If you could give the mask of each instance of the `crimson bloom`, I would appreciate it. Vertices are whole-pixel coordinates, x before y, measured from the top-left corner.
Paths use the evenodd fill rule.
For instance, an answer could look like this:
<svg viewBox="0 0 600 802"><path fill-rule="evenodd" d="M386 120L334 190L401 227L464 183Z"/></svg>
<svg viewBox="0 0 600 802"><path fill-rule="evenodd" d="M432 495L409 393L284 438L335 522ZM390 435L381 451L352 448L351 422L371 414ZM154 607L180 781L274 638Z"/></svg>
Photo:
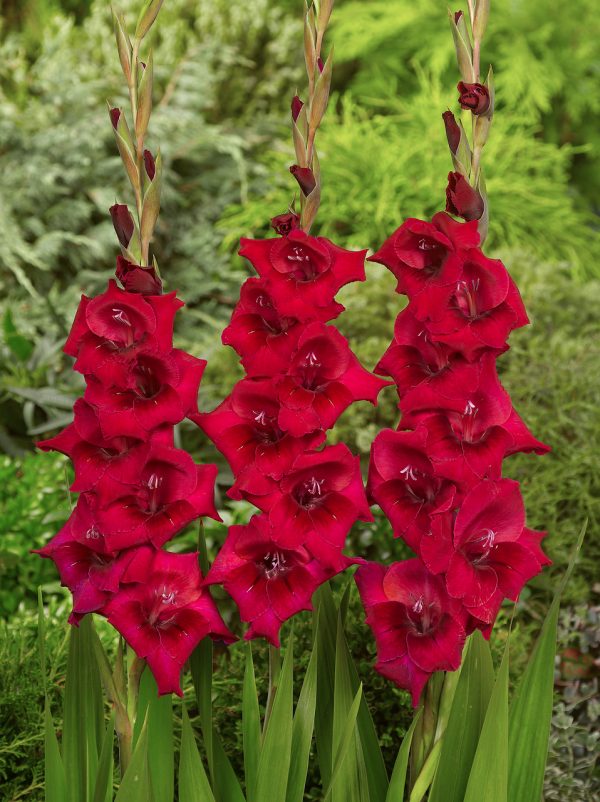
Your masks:
<svg viewBox="0 0 600 802"><path fill-rule="evenodd" d="M333 300L333 296L346 284L352 281L365 281L364 262L366 251L353 252L342 248L321 237L313 237L298 229L292 231L285 237L262 240L242 239L239 254L249 260L261 277L268 280L270 293L280 314L325 321L334 319L344 308Z"/></svg>
<svg viewBox="0 0 600 802"><path fill-rule="evenodd" d="M73 463L75 472L75 480L70 489L74 492L82 492L98 490L106 496L122 495L138 484L140 474L148 455L150 445L135 437L121 436L107 439L102 435L97 410L83 399L78 399L74 406L74 422L68 426L56 437L37 443L38 448L45 451L55 450L69 456Z"/></svg>
<svg viewBox="0 0 600 802"><path fill-rule="evenodd" d="M368 491L373 500L380 506L390 521L396 537L401 537L417 552L421 538L430 530L431 517L451 509L455 501L456 488L453 483L436 475L434 467L426 452L427 432L423 426L413 431L399 431L385 430L379 433L372 445L368 487Z"/></svg>
<svg viewBox="0 0 600 802"><path fill-rule="evenodd" d="M87 495L82 495L67 522L45 547L37 551L42 557L52 559L58 570L62 585L69 588L73 596L73 607L70 619L71 623L77 624L84 614L101 610L110 597L117 592L126 569L134 556L134 550L129 550L119 553L115 551L101 530L97 515Z"/></svg>
<svg viewBox="0 0 600 802"><path fill-rule="evenodd" d="M199 641L207 636L230 643L235 639L224 623L208 590L202 586L197 554L176 554L148 549L152 557L143 581L123 586L107 605L104 611L110 623L119 631L140 657L145 658L157 682L159 694L174 692L182 696L179 680L182 667Z"/></svg>
<svg viewBox="0 0 600 802"><path fill-rule="evenodd" d="M427 329L432 339L445 343L464 354L466 358L473 359L485 348L504 349L506 340L511 330L527 325L528 319L520 295L502 262L485 257L477 248L467 254L460 278L453 289L448 305L431 314Z"/></svg>
<svg viewBox="0 0 600 802"><path fill-rule="evenodd" d="M114 500L100 510L99 517L102 528L114 549L121 549L148 542L157 547L161 546L197 517L206 516L221 520L214 506L214 487L217 471L216 465L196 465L187 453L160 443L152 442L148 457L139 477L139 485L134 492Z"/></svg>
<svg viewBox="0 0 600 802"><path fill-rule="evenodd" d="M93 374L105 357L118 356L146 342L161 350L171 350L172 346L174 316L183 304L172 292L166 295L145 296L119 289L114 281L110 279L107 291L93 299L82 296L71 331L64 347L65 353L77 358L75 369L84 374Z"/></svg>
<svg viewBox="0 0 600 802"><path fill-rule="evenodd" d="M477 246L479 239L475 223L458 224L446 215L440 213L435 215L431 223L412 218L407 219L369 260L381 263L388 267L398 281L397 292L406 294L411 301L411 311L418 319L427 319L433 309L441 309L449 300L456 283L462 276L462 260L460 249Z"/></svg>
<svg viewBox="0 0 600 802"><path fill-rule="evenodd" d="M312 594L324 582L351 562L346 558L340 557L337 568L326 567L301 545L282 548L266 515L257 515L245 526L232 526L206 578L206 584L221 583L238 605L242 620L250 624L245 638L263 637L279 648L279 631L282 623L302 610L312 610Z"/></svg>
<svg viewBox="0 0 600 802"><path fill-rule="evenodd" d="M380 390L388 383L365 370L350 349L347 341L334 327L315 322L304 327L297 344L297 348L291 358L289 368L278 384L278 392L282 407L278 418L281 428L298 437L320 429L329 429L350 404L358 400L368 400L375 404Z"/></svg>
<svg viewBox="0 0 600 802"><path fill-rule="evenodd" d="M393 341L375 368L375 372L390 376L397 386L405 409L412 409L412 398L420 399L426 393L435 398L442 396L449 398L460 397L465 390L476 390L479 378L479 371L477 365L467 366L465 358L448 345L432 340L426 325L413 316L410 306L398 315L395 325Z"/></svg>
<svg viewBox="0 0 600 802"><path fill-rule="evenodd" d="M223 332L221 342L232 347L241 357L241 361L248 375L256 377L273 376L286 369L300 333L299 319L292 316L282 315L275 306L265 280L257 278L249 278L242 287L239 301L234 311L229 325Z"/></svg>
<svg viewBox="0 0 600 802"><path fill-rule="evenodd" d="M211 413L194 415L190 417L208 435L228 461L235 476L244 471L244 483L257 494L269 492L273 487L271 480L280 480L298 456L308 449L320 444L326 438L322 431L314 431L297 438L282 429L279 420L281 409L276 383L271 379L244 379L236 384L230 396Z"/></svg>
<svg viewBox="0 0 600 802"><path fill-rule="evenodd" d="M459 667L465 636L464 616L458 603L449 596L441 579L430 574L419 559L412 559L387 567L372 563L359 567L355 578L367 615L367 622L373 630L377 646L377 671L411 693L413 706L417 705L421 692L431 673L440 670L455 670Z"/></svg>
<svg viewBox="0 0 600 802"><path fill-rule="evenodd" d="M447 590L452 597L459 599L472 616L485 624L493 623L504 597L516 601L525 583L535 576L548 561L540 548L541 533L525 530L525 512L518 482L504 479L496 482L484 481L472 488L465 498L454 521L451 517L441 516L433 521L431 534L421 540L421 555L428 568L435 573L444 572Z"/></svg>
<svg viewBox="0 0 600 802"><path fill-rule="evenodd" d="M282 548L293 548L306 543L309 535L316 535L311 542L315 555L326 562L330 560L331 549L341 549L350 528L357 519L368 521L373 520L366 497L361 477L359 460L342 444L327 447L321 451L303 454L296 459L291 469L280 482L276 491L268 495L256 498L248 496L258 507L269 511L269 516L274 532L274 538Z"/></svg>
<svg viewBox="0 0 600 802"><path fill-rule="evenodd" d="M140 349L129 353L128 358L108 359L98 366L95 376L89 376L84 398L96 408L101 429L105 437L132 436L144 440L155 427L166 424L174 425L197 411L197 400L199 385L206 362L176 349L167 354L152 350Z"/></svg>

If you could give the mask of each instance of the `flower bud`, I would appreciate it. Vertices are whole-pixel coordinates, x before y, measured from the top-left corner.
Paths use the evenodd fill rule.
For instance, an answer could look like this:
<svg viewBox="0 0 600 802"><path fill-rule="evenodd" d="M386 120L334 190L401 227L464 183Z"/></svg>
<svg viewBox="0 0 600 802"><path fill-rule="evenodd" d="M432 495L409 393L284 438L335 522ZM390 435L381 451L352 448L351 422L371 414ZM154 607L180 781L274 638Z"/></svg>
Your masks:
<svg viewBox="0 0 600 802"><path fill-rule="evenodd" d="M290 167L290 171L297 181L304 195L308 197L312 192L316 185L316 180L313 171L308 167L301 167L298 165L294 165Z"/></svg>
<svg viewBox="0 0 600 802"><path fill-rule="evenodd" d="M290 232L299 228L300 222L300 217L295 213L289 210L289 212L279 215L271 219L271 225L276 232L282 236L287 236Z"/></svg>
<svg viewBox="0 0 600 802"><path fill-rule="evenodd" d="M442 115L446 131L447 140L451 152L454 156L456 154L460 143L461 133L460 128L457 123L454 114L450 111L446 111Z"/></svg>
<svg viewBox="0 0 600 802"><path fill-rule="evenodd" d="M123 204L114 204L109 210L112 219L113 225L119 241L123 248L127 249L133 235L134 229L134 220L127 206Z"/></svg>
<svg viewBox="0 0 600 802"><path fill-rule="evenodd" d="M460 10L454 13L454 20L456 25L458 26L462 16L463 18L463 14L462 10Z"/></svg>
<svg viewBox="0 0 600 802"><path fill-rule="evenodd" d="M291 107L292 117L294 122L297 122L299 116L304 104L300 98L296 94L292 100Z"/></svg>
<svg viewBox="0 0 600 802"><path fill-rule="evenodd" d="M484 210L484 202L482 197L478 190L471 186L465 177L459 173L453 172L448 173L448 184L446 190L446 211L453 215L461 217L468 221L477 220L481 218Z"/></svg>
<svg viewBox="0 0 600 802"><path fill-rule="evenodd" d="M460 94L459 101L462 109L471 110L472 113L477 116L484 114L488 111L490 104L490 98L488 90L485 86L479 83L466 83L462 81L458 83L457 88Z"/></svg>
<svg viewBox="0 0 600 802"><path fill-rule="evenodd" d="M120 108L109 108L109 113L112 125L115 130L116 130L122 113Z"/></svg>
<svg viewBox="0 0 600 802"><path fill-rule="evenodd" d="M149 267L143 267L128 260L121 256L117 256L117 261L116 276L126 291L139 293L145 295L160 295L162 292L162 283L153 266Z"/></svg>
<svg viewBox="0 0 600 802"><path fill-rule="evenodd" d="M322 73L324 69L324 63L321 57L320 56L317 60L317 65L320 73Z"/></svg>
<svg viewBox="0 0 600 802"><path fill-rule="evenodd" d="M146 149L143 154L144 160L144 165L146 173L150 181L153 181L156 171L156 167L154 158L150 150Z"/></svg>

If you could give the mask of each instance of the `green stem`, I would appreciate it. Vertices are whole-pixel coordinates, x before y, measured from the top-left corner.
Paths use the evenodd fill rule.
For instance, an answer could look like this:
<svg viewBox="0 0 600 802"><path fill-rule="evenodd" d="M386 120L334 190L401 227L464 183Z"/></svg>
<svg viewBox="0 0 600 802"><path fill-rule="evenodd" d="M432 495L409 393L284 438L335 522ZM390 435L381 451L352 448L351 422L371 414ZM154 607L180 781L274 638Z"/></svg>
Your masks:
<svg viewBox="0 0 600 802"><path fill-rule="evenodd" d="M280 649L272 645L269 645L269 686L265 713L263 725L263 736L266 731L269 719L271 715L275 696L279 680L281 665L281 658Z"/></svg>

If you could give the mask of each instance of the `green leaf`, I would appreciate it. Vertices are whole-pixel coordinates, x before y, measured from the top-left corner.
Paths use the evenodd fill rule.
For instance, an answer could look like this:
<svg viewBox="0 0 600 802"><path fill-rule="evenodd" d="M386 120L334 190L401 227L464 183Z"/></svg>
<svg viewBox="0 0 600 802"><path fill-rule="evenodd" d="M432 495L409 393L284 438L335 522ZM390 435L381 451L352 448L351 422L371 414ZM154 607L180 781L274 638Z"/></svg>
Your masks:
<svg viewBox="0 0 600 802"><path fill-rule="evenodd" d="M323 785L328 785L331 774L333 760L332 751L332 738L333 706L337 632L337 612L329 584L325 583L317 592L315 596L317 614L315 618L316 637L318 645L318 683L317 706L319 713L315 720L315 731L319 763ZM388 777L379 742L368 706L365 699L361 697L357 723L369 787L370 802L384 802L388 787ZM344 646L342 652L346 662L354 694L360 685L355 665L344 639Z"/></svg>
<svg viewBox="0 0 600 802"><path fill-rule="evenodd" d="M214 768L213 790L217 802L246 802L240 783L236 776L230 761L225 752L217 732L213 728L212 741Z"/></svg>
<svg viewBox="0 0 600 802"><path fill-rule="evenodd" d="M356 724L358 712L362 697L362 685L361 683L341 729L341 739L336 750L334 763L330 781L323 797L323 802L327 802L345 761L356 733Z"/></svg>
<svg viewBox="0 0 600 802"><path fill-rule="evenodd" d="M182 704L182 728L179 771L179 802L215 802L215 798L211 789L209 781L197 747L196 740L185 705Z"/></svg>
<svg viewBox="0 0 600 802"><path fill-rule="evenodd" d="M507 643L488 707L468 781L464 802L508 802L508 685L509 651ZM514 799L536 799L536 796L516 797Z"/></svg>
<svg viewBox="0 0 600 802"><path fill-rule="evenodd" d="M15 326L10 308L7 308L3 320L3 331L5 343L15 356L22 362L26 362L32 355L34 348L34 344L29 340L18 332Z"/></svg>
<svg viewBox="0 0 600 802"><path fill-rule="evenodd" d="M44 743L45 765L45 802L64 802L68 799L66 787L66 779L63 762L53 722L48 698L46 696L44 716Z"/></svg>
<svg viewBox="0 0 600 802"><path fill-rule="evenodd" d="M63 721L63 756L67 785L68 798L73 802L92 802L100 751L104 740L105 728L103 698L99 672L94 653L92 616L83 617L78 627L71 627L64 696Z"/></svg>
<svg viewBox="0 0 600 802"><path fill-rule="evenodd" d="M545 620L540 634L511 704L509 722L509 775L508 800L537 800L541 798L547 753L553 703L554 665L559 607L561 594L572 573L581 548L587 525L587 520L581 530L568 567Z"/></svg>
<svg viewBox="0 0 600 802"><path fill-rule="evenodd" d="M353 691L349 668L349 662L346 658L341 610L338 615L336 639L336 651L334 697L333 732L333 753L337 754L347 732L347 718L352 707L355 695ZM347 749L345 761L337 776L337 780L331 779L331 797L334 802L360 802L361 794L360 771L359 767L362 756L358 734L356 731Z"/></svg>
<svg viewBox="0 0 600 802"><path fill-rule="evenodd" d="M317 653L318 647L316 643L313 648L308 666L300 693L293 720L291 752L293 756L288 779L286 802L303 802L314 727L317 692Z"/></svg>
<svg viewBox="0 0 600 802"><path fill-rule="evenodd" d="M156 682L150 669L146 667L141 675L138 699L138 708L135 721L133 741L134 748L140 733L142 723L147 719L148 735L148 753L152 786L155 802L173 802L174 794L174 756L172 696L168 694L159 697Z"/></svg>
<svg viewBox="0 0 600 802"><path fill-rule="evenodd" d="M404 797L408 762L413 735L418 722L422 714L422 708L420 708L414 717L409 729L406 733L404 737L395 762L386 798L386 802L401 802Z"/></svg>
<svg viewBox="0 0 600 802"><path fill-rule="evenodd" d="M112 791L113 781L113 766L114 760L113 756L114 738L114 713L111 717L107 726L100 756L94 789L93 802L111 802L113 795Z"/></svg>
<svg viewBox="0 0 600 802"><path fill-rule="evenodd" d="M271 802L285 802L291 756L293 717L293 637L290 636L276 690L272 709L267 724L259 760L254 798L258 802L264 800Z"/></svg>
<svg viewBox="0 0 600 802"><path fill-rule="evenodd" d="M142 9L138 18L135 33L135 38L139 40L143 39L150 29L156 18L157 17L163 2L163 0L147 0Z"/></svg>
<svg viewBox="0 0 600 802"><path fill-rule="evenodd" d="M213 732L212 707L212 676L213 644L210 637L205 637L193 652L189 662L199 713L205 751L210 774L214 785L215 781L213 754Z"/></svg>
<svg viewBox="0 0 600 802"><path fill-rule="evenodd" d="M246 661L243 686L242 711L243 747L246 789L249 802L253 800L253 791L256 785L261 744L260 714L251 644L246 643Z"/></svg>
<svg viewBox="0 0 600 802"><path fill-rule="evenodd" d="M154 798L150 776L150 770L148 758L148 721L147 716L142 727L130 762L115 798L115 802L154 802Z"/></svg>
<svg viewBox="0 0 600 802"><path fill-rule="evenodd" d="M443 737L439 761L428 802L463 802L471 767L494 683L494 672L489 646L479 632L475 632L471 637L467 646L463 665L451 708L447 727Z"/></svg>

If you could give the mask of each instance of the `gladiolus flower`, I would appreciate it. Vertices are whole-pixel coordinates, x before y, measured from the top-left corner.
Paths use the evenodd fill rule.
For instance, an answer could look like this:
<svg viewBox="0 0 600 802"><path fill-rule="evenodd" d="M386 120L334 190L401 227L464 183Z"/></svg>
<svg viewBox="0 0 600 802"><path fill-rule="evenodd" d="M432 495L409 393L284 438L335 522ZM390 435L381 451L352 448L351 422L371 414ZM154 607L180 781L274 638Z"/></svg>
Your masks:
<svg viewBox="0 0 600 802"><path fill-rule="evenodd" d="M411 693L413 706L417 705L421 692L431 673L440 670L455 670L459 667L465 638L464 616L458 604L447 594L442 580L428 572L419 559L411 559L388 567L372 563L359 567L355 578L367 615L367 622L373 630L377 646L377 671Z"/></svg>
<svg viewBox="0 0 600 802"><path fill-rule="evenodd" d="M431 534L421 540L421 555L428 568L435 573L444 572L448 593L461 601L470 615L486 624L493 623L504 597L516 601L525 583L538 573L542 565L548 562L539 545L542 534L528 531L524 538L525 513L518 482L504 479L497 482L485 481L475 486L464 499L453 524L450 518L441 516L433 521Z"/></svg>
<svg viewBox="0 0 600 802"><path fill-rule="evenodd" d="M143 267L129 261L122 256L117 256L117 264L116 275L126 291L146 295L160 295L162 291L162 283L153 266Z"/></svg>
<svg viewBox="0 0 600 802"><path fill-rule="evenodd" d="M206 584L221 583L238 606L242 620L251 624L244 638L264 637L275 646L279 647L279 631L282 623L300 611L312 609L311 599L314 592L320 585L351 562L345 558L341 558L337 570L330 567L326 568L303 546L290 546L283 548L276 538L266 515L254 516L246 526L232 526L225 541L206 578Z"/></svg>
<svg viewBox="0 0 600 802"><path fill-rule="evenodd" d="M179 680L182 667L199 641L208 636L228 643L236 640L224 623L207 589L203 588L196 554L175 554L162 551L154 551L145 581L122 587L106 607L105 612L110 623L119 631L140 657L145 658L157 682L159 694L174 692L182 696Z"/></svg>

